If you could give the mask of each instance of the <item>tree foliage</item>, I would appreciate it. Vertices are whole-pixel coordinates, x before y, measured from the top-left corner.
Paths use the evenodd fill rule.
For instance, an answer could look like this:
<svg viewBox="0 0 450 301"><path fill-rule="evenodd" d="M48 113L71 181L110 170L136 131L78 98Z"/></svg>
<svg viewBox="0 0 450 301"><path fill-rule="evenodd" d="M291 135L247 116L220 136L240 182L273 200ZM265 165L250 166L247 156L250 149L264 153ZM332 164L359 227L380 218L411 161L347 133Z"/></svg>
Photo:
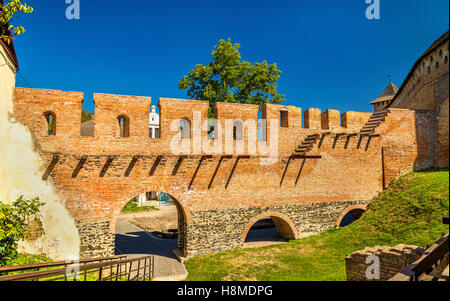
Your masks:
<svg viewBox="0 0 450 301"><path fill-rule="evenodd" d="M91 112L87 112L89 111L83 109L82 111L81 122L85 122L91 120L93 115L95 115Z"/></svg>
<svg viewBox="0 0 450 301"><path fill-rule="evenodd" d="M199 64L186 76L179 82L179 88L187 91L188 96L195 99L203 100L207 100L212 104L216 102L230 102L254 104L261 105L265 103L278 103L284 101L284 95L277 93L277 82L282 72L277 69L276 63L269 65L267 61L251 63L242 60L239 50L241 44L232 44L230 38L226 41L221 39L212 52L213 59L207 66Z"/></svg>
<svg viewBox="0 0 450 301"><path fill-rule="evenodd" d="M17 252L18 242L27 238L28 236L28 227L30 218L39 212L39 208L45 203L40 202L38 198L30 200L25 200L22 196L10 205L6 205L0 202L0 265L1 265L17 256Z"/></svg>
<svg viewBox="0 0 450 301"><path fill-rule="evenodd" d="M5 4L0 4L0 39L5 40L9 45L14 38L14 37L24 33L25 32L25 28L21 26L8 25L13 19L14 15L20 12L27 14L33 12L33 8L26 3L22 3L21 0L10 0Z"/></svg>

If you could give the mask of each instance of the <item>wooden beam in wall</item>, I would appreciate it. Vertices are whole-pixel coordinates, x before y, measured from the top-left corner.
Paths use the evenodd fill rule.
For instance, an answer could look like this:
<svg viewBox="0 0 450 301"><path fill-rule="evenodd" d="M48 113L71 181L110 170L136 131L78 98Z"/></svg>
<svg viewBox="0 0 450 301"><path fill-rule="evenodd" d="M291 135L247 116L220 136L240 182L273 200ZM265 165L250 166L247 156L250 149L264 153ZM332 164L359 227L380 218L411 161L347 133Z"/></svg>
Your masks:
<svg viewBox="0 0 450 301"><path fill-rule="evenodd" d="M42 177L42 180L46 181L51 173L58 162L60 158L59 154L54 154L51 161L44 174Z"/></svg>
<svg viewBox="0 0 450 301"><path fill-rule="evenodd" d="M125 177L128 177L136 164L136 163L140 157L141 156L137 155L135 157L134 155L126 171L125 172Z"/></svg>
<svg viewBox="0 0 450 301"><path fill-rule="evenodd" d="M87 155L83 155L79 160L79 161L77 165L72 174L72 178L76 178L86 162L88 157Z"/></svg>
<svg viewBox="0 0 450 301"><path fill-rule="evenodd" d="M106 173L111 165L113 161L116 157L114 156L109 156L102 169L99 176L102 177L104 177Z"/></svg>

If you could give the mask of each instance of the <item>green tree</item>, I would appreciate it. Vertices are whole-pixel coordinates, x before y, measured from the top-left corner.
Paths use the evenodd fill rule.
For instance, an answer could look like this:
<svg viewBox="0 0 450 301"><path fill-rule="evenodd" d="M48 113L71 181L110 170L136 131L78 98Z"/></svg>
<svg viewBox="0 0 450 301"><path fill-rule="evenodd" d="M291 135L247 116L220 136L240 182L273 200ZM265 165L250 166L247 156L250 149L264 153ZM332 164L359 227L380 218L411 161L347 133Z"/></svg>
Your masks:
<svg viewBox="0 0 450 301"><path fill-rule="evenodd" d="M81 121L84 122L88 121L92 119L93 113L91 112L86 111L88 110L82 110L82 112Z"/></svg>
<svg viewBox="0 0 450 301"><path fill-rule="evenodd" d="M28 227L30 218L39 212L39 208L45 204L40 202L38 198L30 200L24 200L22 196L10 205L6 205L0 202L0 266L9 260L10 260L17 256L17 252L18 242L27 238L28 236Z"/></svg>
<svg viewBox="0 0 450 301"><path fill-rule="evenodd" d="M21 3L21 0L9 0L5 5L3 1L4 0L0 0L0 38L10 44L14 38L14 37L24 33L26 29L20 26L9 25L10 21L14 21L13 16L18 13L21 12L25 14L32 13L34 9L26 3Z"/></svg>
<svg viewBox="0 0 450 301"><path fill-rule="evenodd" d="M199 64L186 76L179 82L179 88L184 90L187 89L187 95L192 98L202 100L208 100L211 105L216 102L230 102L254 104L261 105L265 103L278 103L284 101L285 96L277 92L277 82L282 72L277 69L276 63L270 65L265 61L253 64L242 60L239 50L241 44L232 44L230 39L219 41L219 45L216 45L212 53L213 59L207 66Z"/></svg>

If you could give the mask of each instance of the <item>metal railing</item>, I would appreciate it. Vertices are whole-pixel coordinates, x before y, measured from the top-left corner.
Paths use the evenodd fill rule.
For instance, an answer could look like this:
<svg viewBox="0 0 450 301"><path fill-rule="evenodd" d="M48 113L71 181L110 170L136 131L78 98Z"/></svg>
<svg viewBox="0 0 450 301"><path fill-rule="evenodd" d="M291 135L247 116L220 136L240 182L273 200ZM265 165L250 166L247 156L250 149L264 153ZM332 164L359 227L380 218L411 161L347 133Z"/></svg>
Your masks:
<svg viewBox="0 0 450 301"><path fill-rule="evenodd" d="M415 262L403 270L398 274L391 279L391 281L419 281L423 280L427 278L434 278L430 275L444 263L448 264L449 244L449 235L448 233L440 239L427 249L423 255Z"/></svg>
<svg viewBox="0 0 450 301"><path fill-rule="evenodd" d="M0 276L3 276L13 274L29 272L36 271L44 270L52 268L65 267L74 263L73 261L59 261L55 262L47 263L32 264L26 265L12 266L0 267ZM78 260L78 264L97 263L109 261L120 259L126 259L128 256L113 256L111 257L93 258L83 259Z"/></svg>
<svg viewBox="0 0 450 301"><path fill-rule="evenodd" d="M123 256L104 258L80 260L80 262L70 263L55 262L54 263L15 267L5 267L0 269L3 274L8 274L0 277L0 281L150 281L154 275L154 263L155 259L153 255L130 258Z"/></svg>

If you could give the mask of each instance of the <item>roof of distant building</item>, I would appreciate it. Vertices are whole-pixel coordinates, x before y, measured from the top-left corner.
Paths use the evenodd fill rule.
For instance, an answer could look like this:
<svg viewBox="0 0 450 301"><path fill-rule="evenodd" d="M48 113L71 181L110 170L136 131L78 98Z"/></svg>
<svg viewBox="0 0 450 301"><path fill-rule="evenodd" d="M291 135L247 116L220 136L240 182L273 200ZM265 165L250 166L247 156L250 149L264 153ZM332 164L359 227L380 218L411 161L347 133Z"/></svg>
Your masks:
<svg viewBox="0 0 450 301"><path fill-rule="evenodd" d="M371 104L375 104L381 102L387 101L391 101L395 96L399 90L391 81L379 97L370 103Z"/></svg>

